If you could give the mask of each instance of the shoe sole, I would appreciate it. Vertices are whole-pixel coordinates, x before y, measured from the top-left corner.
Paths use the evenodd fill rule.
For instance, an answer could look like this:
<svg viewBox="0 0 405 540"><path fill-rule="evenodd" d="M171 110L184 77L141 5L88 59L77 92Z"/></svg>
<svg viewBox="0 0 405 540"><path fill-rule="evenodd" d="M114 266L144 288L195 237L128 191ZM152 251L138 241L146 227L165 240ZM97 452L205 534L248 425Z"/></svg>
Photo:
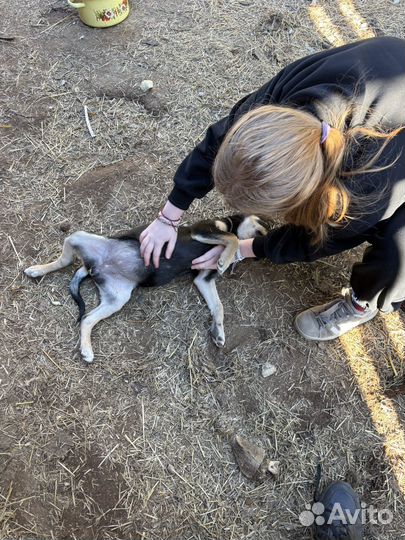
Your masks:
<svg viewBox="0 0 405 540"><path fill-rule="evenodd" d="M325 337L321 338L317 338L304 334L298 326L296 322L297 318L295 316L293 323L294 327L299 334L306 339L310 341L318 341L316 342L330 341L334 340L351 331L355 328L370 321L378 314L378 310L374 313L373 313L361 320L354 326L349 330L343 332L335 336Z"/></svg>

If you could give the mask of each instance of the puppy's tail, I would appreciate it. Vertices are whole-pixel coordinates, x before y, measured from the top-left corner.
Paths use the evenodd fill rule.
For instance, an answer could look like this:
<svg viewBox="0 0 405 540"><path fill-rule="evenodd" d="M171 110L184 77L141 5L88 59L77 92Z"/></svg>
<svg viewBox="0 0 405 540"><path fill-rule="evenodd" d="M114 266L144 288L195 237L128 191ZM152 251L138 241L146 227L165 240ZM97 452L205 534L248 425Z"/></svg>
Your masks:
<svg viewBox="0 0 405 540"><path fill-rule="evenodd" d="M79 313L78 322L80 322L85 313L85 304L82 297L80 293L80 286L82 281L89 275L87 269L82 265L75 273L70 283L69 288L70 293L72 297L77 304L79 308Z"/></svg>

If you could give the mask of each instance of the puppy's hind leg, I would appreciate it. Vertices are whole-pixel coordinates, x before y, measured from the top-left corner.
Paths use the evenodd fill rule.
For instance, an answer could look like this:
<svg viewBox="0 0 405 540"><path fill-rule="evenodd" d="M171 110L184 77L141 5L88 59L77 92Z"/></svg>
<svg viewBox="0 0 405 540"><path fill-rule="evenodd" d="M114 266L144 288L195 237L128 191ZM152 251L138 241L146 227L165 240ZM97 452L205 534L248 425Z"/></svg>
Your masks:
<svg viewBox="0 0 405 540"><path fill-rule="evenodd" d="M221 302L216 288L215 279L216 273L209 270L202 270L193 281L195 285L205 300L210 310L212 317L211 335L214 342L218 347L223 347L225 343L224 324L223 326L224 315L223 306Z"/></svg>
<svg viewBox="0 0 405 540"><path fill-rule="evenodd" d="M81 355L86 362L90 363L94 360L94 355L91 343L91 332L95 325L100 321L109 317L121 309L129 300L135 284L128 281L112 281L112 280L101 285L97 284L100 291L100 304L81 320L81 325L80 329L81 335Z"/></svg>
<svg viewBox="0 0 405 540"><path fill-rule="evenodd" d="M71 235L66 238L64 242L62 252L58 259L52 262L47 264L31 266L24 271L26 275L33 278L45 276L48 273L55 271L68 266L73 263L74 256L75 250L74 243L76 239L80 232Z"/></svg>

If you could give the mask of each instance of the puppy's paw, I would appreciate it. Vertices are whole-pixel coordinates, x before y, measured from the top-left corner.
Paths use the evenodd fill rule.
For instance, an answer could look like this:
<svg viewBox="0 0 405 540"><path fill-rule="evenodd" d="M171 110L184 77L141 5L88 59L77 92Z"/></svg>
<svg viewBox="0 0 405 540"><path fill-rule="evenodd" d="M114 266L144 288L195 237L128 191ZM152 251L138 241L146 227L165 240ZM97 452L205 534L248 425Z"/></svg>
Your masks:
<svg viewBox="0 0 405 540"><path fill-rule="evenodd" d="M225 271L219 264L218 262L217 267L216 269L219 275L223 275L223 274Z"/></svg>
<svg viewBox="0 0 405 540"><path fill-rule="evenodd" d="M92 363L94 359L94 354L92 349L82 348L80 352L83 359L86 363Z"/></svg>
<svg viewBox="0 0 405 540"><path fill-rule="evenodd" d="M211 328L211 336L213 340L213 341L218 348L220 348L224 347L225 343L225 337L224 330L222 326L213 324Z"/></svg>
<svg viewBox="0 0 405 540"><path fill-rule="evenodd" d="M219 259L217 263L217 272L221 275L223 275L229 266L226 262L220 259Z"/></svg>
<svg viewBox="0 0 405 540"><path fill-rule="evenodd" d="M219 259L217 263L217 270L220 275L224 274L227 269L231 266L235 259L235 253L232 253L230 256L229 253L226 257L222 256Z"/></svg>
<svg viewBox="0 0 405 540"><path fill-rule="evenodd" d="M36 266L32 266L24 270L24 273L28 276L32 278L42 277L45 273L41 265L34 265Z"/></svg>

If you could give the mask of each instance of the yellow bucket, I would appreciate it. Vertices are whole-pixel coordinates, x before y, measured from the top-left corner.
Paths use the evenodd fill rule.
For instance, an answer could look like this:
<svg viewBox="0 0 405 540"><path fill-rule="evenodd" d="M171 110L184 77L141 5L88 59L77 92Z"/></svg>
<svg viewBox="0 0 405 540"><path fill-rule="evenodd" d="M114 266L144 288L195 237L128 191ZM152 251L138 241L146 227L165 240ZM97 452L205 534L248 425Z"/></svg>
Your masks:
<svg viewBox="0 0 405 540"><path fill-rule="evenodd" d="M103 28L117 25L127 18L129 11L129 0L85 0L82 2L74 2L70 0L67 0L69 5L74 8L78 9L80 18L84 24L92 27Z"/></svg>

